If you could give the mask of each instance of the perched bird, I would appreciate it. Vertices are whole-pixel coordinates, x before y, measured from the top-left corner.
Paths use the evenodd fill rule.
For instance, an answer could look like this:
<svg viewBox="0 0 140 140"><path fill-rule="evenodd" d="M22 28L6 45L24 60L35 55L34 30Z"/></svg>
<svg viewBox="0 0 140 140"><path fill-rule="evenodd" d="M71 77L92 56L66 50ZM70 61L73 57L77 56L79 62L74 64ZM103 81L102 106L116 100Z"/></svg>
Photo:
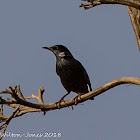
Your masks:
<svg viewBox="0 0 140 140"><path fill-rule="evenodd" d="M76 105L77 103L78 97L79 97L83 94L88 93L90 89L91 92L92 90L92 89L89 77L85 69L79 61L75 59L71 53L65 46L61 45L54 45L56 46L48 47L44 47L42 48L47 49L53 52L56 57L56 72L59 77L60 77L62 84L67 91L67 94L62 97L59 102L59 106L63 100L71 91L76 93L79 95L74 98L75 102ZM89 90L88 89L89 86ZM93 98L92 99L93 101Z"/></svg>

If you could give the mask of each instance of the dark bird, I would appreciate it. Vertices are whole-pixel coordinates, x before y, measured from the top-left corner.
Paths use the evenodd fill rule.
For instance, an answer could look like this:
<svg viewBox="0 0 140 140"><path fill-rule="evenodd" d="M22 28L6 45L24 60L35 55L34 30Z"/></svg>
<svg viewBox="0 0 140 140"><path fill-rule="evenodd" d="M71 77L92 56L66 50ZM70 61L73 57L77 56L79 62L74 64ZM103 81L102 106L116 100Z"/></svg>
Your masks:
<svg viewBox="0 0 140 140"><path fill-rule="evenodd" d="M85 69L79 61L75 59L71 53L65 46L61 45L54 45L56 46L48 47L44 47L42 48L47 49L53 52L56 57L56 72L59 77L60 77L62 84L67 91L67 94L62 97L59 102L59 106L63 100L71 91L76 93L79 95L74 98L75 102L76 105L77 103L78 97L79 97L83 94L88 93L90 89L91 92L92 90L92 89L89 77ZM89 86L89 90L88 89ZM93 101L93 98L92 99Z"/></svg>

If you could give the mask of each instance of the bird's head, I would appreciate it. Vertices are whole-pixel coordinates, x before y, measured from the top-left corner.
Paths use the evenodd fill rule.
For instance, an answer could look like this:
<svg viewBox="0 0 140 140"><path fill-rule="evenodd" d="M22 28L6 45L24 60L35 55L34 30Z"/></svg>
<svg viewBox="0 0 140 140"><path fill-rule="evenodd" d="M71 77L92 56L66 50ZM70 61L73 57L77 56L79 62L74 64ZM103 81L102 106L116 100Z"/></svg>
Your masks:
<svg viewBox="0 0 140 140"><path fill-rule="evenodd" d="M71 53L65 46L61 45L53 45L55 46L47 47L43 47L41 48L47 49L53 52L57 58L60 57L60 58L69 57L73 57Z"/></svg>

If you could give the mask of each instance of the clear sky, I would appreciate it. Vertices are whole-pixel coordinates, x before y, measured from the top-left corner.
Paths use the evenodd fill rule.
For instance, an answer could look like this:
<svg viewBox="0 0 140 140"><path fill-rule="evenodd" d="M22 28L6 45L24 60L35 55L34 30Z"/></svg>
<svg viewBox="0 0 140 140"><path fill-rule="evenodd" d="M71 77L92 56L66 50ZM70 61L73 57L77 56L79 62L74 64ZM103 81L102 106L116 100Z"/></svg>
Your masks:
<svg viewBox="0 0 140 140"><path fill-rule="evenodd" d="M4 0L0 2L0 84L0 91L11 86L20 85L24 96L29 96L33 93L37 95L37 91L42 85L45 89L44 99L45 103L57 102L66 92L62 85L55 71L55 56L50 52L41 48L44 46L60 44L67 46L74 56L77 59L83 64L87 71L91 80L92 88L95 89L104 84L117 78L129 76L140 77L140 57L133 30L127 10L126 6L114 5L109 5L99 6L86 11L79 7L80 3L80 0L53 0L49 1L45 0ZM110 90L96 97L94 101L87 101L79 105L75 106L73 111L71 107L59 110L48 112L44 117L42 113L36 113L28 114L12 120L12 121L8 127L7 132L19 134L34 133L40 133L45 134L46 132L61 133L61 137L53 138L48 138L52 140L84 140L87 138L97 140L139 140L140 136L140 87L133 85L121 85ZM32 140L35 138L16 138L6 137L5 140L23 140L25 139ZM74 98L77 94L71 93L66 99ZM5 112L6 116L11 113L8 108ZM38 139L49 139L42 137Z"/></svg>

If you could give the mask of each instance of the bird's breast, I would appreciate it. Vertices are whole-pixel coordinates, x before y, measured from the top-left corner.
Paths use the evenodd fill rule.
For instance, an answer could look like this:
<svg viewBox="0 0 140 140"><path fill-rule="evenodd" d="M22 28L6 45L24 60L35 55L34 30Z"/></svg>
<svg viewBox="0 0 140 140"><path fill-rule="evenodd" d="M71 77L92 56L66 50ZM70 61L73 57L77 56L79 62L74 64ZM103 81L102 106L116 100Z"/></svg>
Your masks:
<svg viewBox="0 0 140 140"><path fill-rule="evenodd" d="M78 61L74 59L75 60L66 60L58 61L56 67L56 71L60 78L62 83L66 90L67 89L68 91L81 92L85 92L89 89L87 89L87 85L84 75L83 71L83 67L81 67L81 65Z"/></svg>
<svg viewBox="0 0 140 140"><path fill-rule="evenodd" d="M56 71L57 73L60 77L61 81L63 84L63 85L67 84L74 86L74 84L76 84L80 82L78 81L83 81L84 78L82 74L82 70L80 70L78 65L80 64L75 62L78 62L74 60L67 61L69 60L64 60L62 61L60 62L62 63L57 63Z"/></svg>
<svg viewBox="0 0 140 140"><path fill-rule="evenodd" d="M57 74L61 77L59 78L65 77L69 77L71 75L74 68L73 69L74 65L73 63L68 61L69 60L62 59L62 60L57 62L56 65L56 70Z"/></svg>

